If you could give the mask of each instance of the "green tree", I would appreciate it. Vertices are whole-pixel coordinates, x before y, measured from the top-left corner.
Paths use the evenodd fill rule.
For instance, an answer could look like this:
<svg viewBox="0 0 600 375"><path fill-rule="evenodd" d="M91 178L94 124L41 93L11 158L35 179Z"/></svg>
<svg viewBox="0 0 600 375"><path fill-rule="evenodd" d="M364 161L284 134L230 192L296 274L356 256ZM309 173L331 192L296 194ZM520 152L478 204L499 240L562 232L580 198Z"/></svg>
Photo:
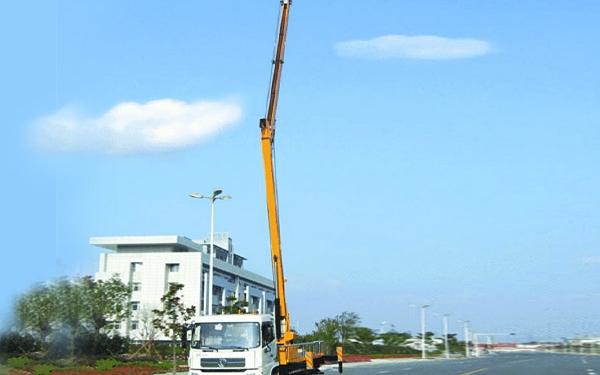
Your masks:
<svg viewBox="0 0 600 375"><path fill-rule="evenodd" d="M358 314L351 312L343 312L343 313L335 317L334 321L335 319L337 326L337 333L342 346L346 345L348 339L352 338L356 335L356 331L360 322L360 318Z"/></svg>
<svg viewBox="0 0 600 375"><path fill-rule="evenodd" d="M246 312L246 310L248 306L248 302L244 300L238 300L235 296L231 295L233 296L228 296L226 299L227 305L223 307L222 312L222 314L238 314L241 312Z"/></svg>
<svg viewBox="0 0 600 375"><path fill-rule="evenodd" d="M337 334L338 325L336 320L332 318L325 318L317 323L315 323L316 329L311 335L314 340L323 341L325 351L331 353L334 351L338 343Z"/></svg>
<svg viewBox="0 0 600 375"><path fill-rule="evenodd" d="M57 322L62 326L62 334L72 337L82 331L83 318L87 308L85 303L82 303L85 299L84 291L79 279L70 280L66 278L60 278L54 285L55 295L57 299Z"/></svg>
<svg viewBox="0 0 600 375"><path fill-rule="evenodd" d="M122 321L129 316L128 301L131 294L130 286L125 285L116 275L106 281L102 280L95 280L90 276L83 277L78 280L82 290L82 302L86 308L83 313L82 317L85 323L92 326L97 337L101 330L106 326L109 321Z"/></svg>
<svg viewBox="0 0 600 375"><path fill-rule="evenodd" d="M380 337L383 341L383 345L382 352L387 353L398 353L407 354L416 353L417 351L408 347L405 345L406 341L412 337L411 333L403 332L397 332L393 329L392 331L386 332L380 335Z"/></svg>
<svg viewBox="0 0 600 375"><path fill-rule="evenodd" d="M376 335L373 329L365 327L357 327L352 338L349 339L344 346L344 352L349 353L369 353L373 351L373 343L376 339Z"/></svg>
<svg viewBox="0 0 600 375"><path fill-rule="evenodd" d="M52 333L53 325L57 318L57 300L54 289L50 285L40 284L35 286L28 292L22 295L17 299L15 313L17 320L24 331L30 332L38 337L42 343L47 341L48 336Z"/></svg>
<svg viewBox="0 0 600 375"><path fill-rule="evenodd" d="M460 353L464 353L464 344L463 342L459 342L457 338L457 334L448 334L448 339L449 349L451 353L453 352Z"/></svg>
<svg viewBox="0 0 600 375"><path fill-rule="evenodd" d="M334 353L337 345L341 344L343 347L349 338L354 338L360 319L358 314L350 312L343 312L342 314L338 315L334 318L326 318L317 323L316 324L316 330L309 336L316 340L323 341L326 351L330 353Z"/></svg>
<svg viewBox="0 0 600 375"><path fill-rule="evenodd" d="M406 332L402 333L397 332L393 331L389 331L382 334L380 336L386 346L395 347L402 345L407 340L411 338L411 334Z"/></svg>
<svg viewBox="0 0 600 375"><path fill-rule="evenodd" d="M43 343L49 343L49 355L57 358L72 354L74 347L74 340L81 335L79 342L85 341L83 336L88 336L92 329L94 336L86 340L90 342L99 342L107 339L100 337L100 330L106 325L108 320L118 321L126 318L128 312L127 303L130 291L128 287L115 277L105 281L94 281L91 276L70 279L62 278L43 284L36 285L30 290L19 297L15 305L15 315L22 331L31 333Z"/></svg>
<svg viewBox="0 0 600 375"><path fill-rule="evenodd" d="M355 330L355 340L356 340L364 344L371 344L376 340L376 336L374 330L364 327L357 327Z"/></svg>
<svg viewBox="0 0 600 375"><path fill-rule="evenodd" d="M176 343L178 334L183 335L186 324L195 314L195 306L186 308L181 301L182 296L177 295L183 289L184 285L179 283L171 283L167 292L161 297L162 309L156 309L152 310L156 317L153 321L153 325L158 329L162 330L164 334L172 339L173 355L173 372L175 375L176 369ZM184 337L181 338L183 342Z"/></svg>

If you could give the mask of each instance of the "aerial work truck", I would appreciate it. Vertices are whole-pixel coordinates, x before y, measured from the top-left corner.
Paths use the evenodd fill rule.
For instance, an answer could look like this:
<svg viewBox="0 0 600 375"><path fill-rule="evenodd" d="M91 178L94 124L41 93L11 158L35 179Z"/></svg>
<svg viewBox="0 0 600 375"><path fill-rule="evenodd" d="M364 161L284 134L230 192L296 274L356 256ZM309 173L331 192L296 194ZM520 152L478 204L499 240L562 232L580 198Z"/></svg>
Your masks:
<svg viewBox="0 0 600 375"><path fill-rule="evenodd" d="M276 111L287 30L289 10L292 0L281 0L281 9L278 36L273 64L268 105L266 117L260 120L262 153L265 173L267 206L273 273L275 288L275 311L271 314L237 314L209 315L197 317L192 321L189 332L190 348L188 362L190 375L213 373L220 375L307 375L321 373L319 367L327 362L338 362L338 371L342 373L342 349L338 347L335 355L326 354L323 343L319 341L307 343L294 343L297 334L291 329L289 313L287 309L281 251L276 186L273 156Z"/></svg>

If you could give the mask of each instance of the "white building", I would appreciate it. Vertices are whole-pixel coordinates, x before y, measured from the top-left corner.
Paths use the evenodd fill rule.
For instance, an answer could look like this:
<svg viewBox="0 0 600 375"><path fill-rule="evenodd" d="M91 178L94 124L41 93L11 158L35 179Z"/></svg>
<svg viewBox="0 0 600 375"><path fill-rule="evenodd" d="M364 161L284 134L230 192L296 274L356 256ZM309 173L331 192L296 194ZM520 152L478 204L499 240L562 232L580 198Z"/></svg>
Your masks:
<svg viewBox="0 0 600 375"><path fill-rule="evenodd" d="M147 340L151 335L155 335L154 339L166 339L152 328L150 310L161 307L160 299L168 289L170 283L180 283L184 285L182 292L182 302L186 307L195 306L197 315L207 314L208 292L208 278L210 258L210 246L207 240L197 241L181 236L127 236L125 237L90 237L90 244L112 251L100 253L99 267L94 278L98 280L106 280L116 275L132 288L130 306L132 314L127 322L114 322L112 327L122 335L130 337L135 340ZM273 312L275 296L274 285L272 280L243 269L244 258L234 253L231 238L225 233L214 233L213 288L213 313L219 313L229 296L248 302L248 310L258 313L269 313Z"/></svg>

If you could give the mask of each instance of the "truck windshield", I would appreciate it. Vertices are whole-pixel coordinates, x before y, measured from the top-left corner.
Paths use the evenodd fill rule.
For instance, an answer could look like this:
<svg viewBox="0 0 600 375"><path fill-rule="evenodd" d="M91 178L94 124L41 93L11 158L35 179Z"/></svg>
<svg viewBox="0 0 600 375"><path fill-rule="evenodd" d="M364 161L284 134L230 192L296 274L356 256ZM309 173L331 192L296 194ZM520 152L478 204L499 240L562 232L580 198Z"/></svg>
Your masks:
<svg viewBox="0 0 600 375"><path fill-rule="evenodd" d="M260 342L259 338L260 328L259 324L255 322L223 322L221 323L198 323L194 325L192 333L191 343L191 347L197 349L211 349L215 350L224 349L246 349L258 347Z"/></svg>

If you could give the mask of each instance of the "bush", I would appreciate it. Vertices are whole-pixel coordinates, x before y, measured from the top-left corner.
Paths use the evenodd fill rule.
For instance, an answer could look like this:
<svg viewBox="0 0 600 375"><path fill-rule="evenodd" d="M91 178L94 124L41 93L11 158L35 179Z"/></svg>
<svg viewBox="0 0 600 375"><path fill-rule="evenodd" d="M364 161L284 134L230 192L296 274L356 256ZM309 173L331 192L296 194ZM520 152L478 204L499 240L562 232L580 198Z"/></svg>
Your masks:
<svg viewBox="0 0 600 375"><path fill-rule="evenodd" d="M31 362L31 359L30 359L26 357L14 357L8 359L7 364L10 367L16 369L24 369L27 364Z"/></svg>
<svg viewBox="0 0 600 375"><path fill-rule="evenodd" d="M102 371L97 369L71 369L59 370L53 371L51 375L147 375L154 374L157 372L155 368L148 366L137 366L130 365L126 366L117 366L111 370L106 370Z"/></svg>
<svg viewBox="0 0 600 375"><path fill-rule="evenodd" d="M103 359L101 360L97 360L94 367L99 370L111 370L116 366L122 364L120 361L113 359Z"/></svg>
<svg viewBox="0 0 600 375"><path fill-rule="evenodd" d="M53 365L49 364L40 364L33 366L32 371L34 375L49 375L51 371L59 369L59 368Z"/></svg>
<svg viewBox="0 0 600 375"><path fill-rule="evenodd" d="M173 348L171 344L172 343L166 343L162 342L164 343L157 343L155 346L156 352L163 358L172 358L173 354ZM175 349L176 355L177 357L181 357L185 355L187 352L187 348L181 348L181 346L180 345L176 345Z"/></svg>
<svg viewBox="0 0 600 375"><path fill-rule="evenodd" d="M90 355L99 356L113 356L125 353L127 353L129 348L129 342L127 339L117 335L111 337L105 334L95 334L90 332L86 332L75 337L74 342L74 354L82 356Z"/></svg>
<svg viewBox="0 0 600 375"><path fill-rule="evenodd" d="M3 334L0 338L0 352L6 357L13 355L17 355L26 354L41 350L42 347L41 342L29 334L20 334L16 332L10 332Z"/></svg>

